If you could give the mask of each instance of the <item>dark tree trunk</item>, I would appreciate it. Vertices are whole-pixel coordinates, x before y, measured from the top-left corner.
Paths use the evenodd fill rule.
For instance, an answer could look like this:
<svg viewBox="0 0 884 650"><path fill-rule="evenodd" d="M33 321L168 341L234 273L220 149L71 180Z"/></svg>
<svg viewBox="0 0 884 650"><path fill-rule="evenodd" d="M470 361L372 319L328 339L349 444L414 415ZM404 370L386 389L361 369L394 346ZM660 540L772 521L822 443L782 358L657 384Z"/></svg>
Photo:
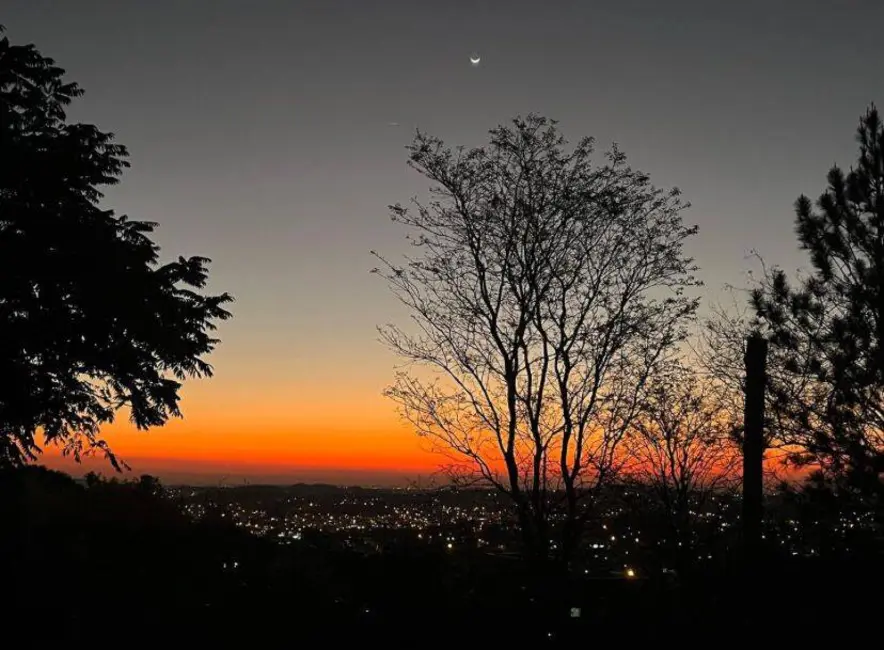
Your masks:
<svg viewBox="0 0 884 650"><path fill-rule="evenodd" d="M746 393L744 419L743 464L743 510L742 514L744 553L747 571L752 572L757 566L760 551L763 498L762 468L764 447L763 434L767 341L760 337L754 336L748 339L747 350L745 358L746 370Z"/></svg>

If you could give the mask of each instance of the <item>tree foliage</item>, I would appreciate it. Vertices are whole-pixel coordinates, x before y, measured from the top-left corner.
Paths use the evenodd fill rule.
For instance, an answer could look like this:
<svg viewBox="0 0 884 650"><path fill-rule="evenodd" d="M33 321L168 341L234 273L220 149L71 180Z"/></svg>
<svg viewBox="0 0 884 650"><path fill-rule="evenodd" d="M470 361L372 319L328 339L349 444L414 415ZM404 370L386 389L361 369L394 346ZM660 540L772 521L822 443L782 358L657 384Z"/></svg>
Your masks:
<svg viewBox="0 0 884 650"><path fill-rule="evenodd" d="M872 106L861 120L858 131L859 155L856 165L845 174L837 165L828 173L828 186L815 203L803 195L795 203L797 233L802 249L809 253L812 270L793 284L782 269L773 268L751 295L757 326L766 332L782 361L776 366L781 378L769 383L780 434L788 441L800 445L803 451L795 460L816 463L834 474L858 473L880 488L878 473L884 470L884 323L884 129L876 109Z"/></svg>
<svg viewBox="0 0 884 650"><path fill-rule="evenodd" d="M545 557L552 517L560 515L566 520L561 548L566 555L590 511L591 496L618 476L623 460L618 450L641 402L645 380L664 364L673 348L683 339L698 302L685 292L696 285L693 262L682 253L683 244L696 230L682 223L679 192L654 189L646 175L631 169L615 147L600 164L593 163L593 139L585 138L569 151L553 120L531 115L492 130L489 146L468 150L447 148L440 139L419 132L410 148L410 165L433 183L431 201L391 206L393 220L408 227L416 253L400 265L381 258L380 273L412 315L414 327L382 327L382 340L398 355L424 369L402 372L387 392L415 428L451 459L450 471L460 479L491 484L513 499L529 547Z"/></svg>
<svg viewBox="0 0 884 650"><path fill-rule="evenodd" d="M117 461L99 434L100 425L113 421L116 410L128 406L132 421L141 429L164 424L170 416L180 416L178 392L186 376L211 376L212 368L202 357L214 348L218 340L210 336L216 321L230 316L223 306L232 300L228 294L204 295L198 291L206 286L208 258L191 257L160 265L158 246L149 238L156 224L132 220L100 208L101 187L115 184L127 166L127 150L93 125L67 122L65 108L83 92L76 83L64 80L64 71L32 45L16 46L5 37L0 40L0 377L0 463L19 464L36 457L40 432L47 443L57 444L76 457L98 450L106 453L114 465Z"/></svg>

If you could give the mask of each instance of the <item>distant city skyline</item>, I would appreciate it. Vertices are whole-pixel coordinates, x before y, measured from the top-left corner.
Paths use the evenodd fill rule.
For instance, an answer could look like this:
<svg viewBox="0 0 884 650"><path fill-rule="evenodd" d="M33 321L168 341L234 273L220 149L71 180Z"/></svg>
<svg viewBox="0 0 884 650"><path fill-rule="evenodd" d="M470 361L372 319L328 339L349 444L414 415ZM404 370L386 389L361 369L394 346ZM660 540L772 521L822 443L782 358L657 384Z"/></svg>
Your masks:
<svg viewBox="0 0 884 650"><path fill-rule="evenodd" d="M342 487L359 486L386 488L429 487L444 483L440 474L431 467L427 469L414 468L390 469L345 469L320 465L315 467L293 465L231 461L209 462L187 458L123 458L131 467L131 472L125 471L120 475L101 457L88 458L78 465L56 453L44 455L40 462L48 467L64 471L76 478L82 478L91 471L109 479L114 477L124 480L147 474L159 477L167 485L218 486L317 484L328 484Z"/></svg>
<svg viewBox="0 0 884 650"><path fill-rule="evenodd" d="M692 1L548 2L511 1L248 3L220 0L133 2L19 0L6 6L2 21L13 44L32 42L86 90L68 116L113 132L130 149L132 166L102 204L136 220L156 221L163 260L187 254L212 258L210 290L234 294L233 319L218 329L222 343L210 359L217 376L185 384L181 406L186 418L147 432L136 432L122 412L105 437L135 472L218 482L223 475L314 482L396 485L432 473L438 463L380 393L392 378L395 360L376 340L375 325L407 317L381 281L370 274L372 248L394 257L408 250L403 234L389 219L386 205L427 193L426 184L406 166L406 146L416 125L452 145L483 146L490 128L533 111L556 119L571 142L594 135L600 153L617 141L633 166L648 173L658 187L678 186L693 206L684 216L701 230L688 249L702 269L704 309L721 297L724 284L744 285L750 249L790 271L807 264L794 236L792 203L803 192L815 200L833 163L848 167L855 159L854 130L884 75L877 31L857 31L858 20L873 25L884 19L884 3L874 0L717 3ZM92 469L112 473L107 463L91 461L78 469L51 451L46 464L81 474Z"/></svg>

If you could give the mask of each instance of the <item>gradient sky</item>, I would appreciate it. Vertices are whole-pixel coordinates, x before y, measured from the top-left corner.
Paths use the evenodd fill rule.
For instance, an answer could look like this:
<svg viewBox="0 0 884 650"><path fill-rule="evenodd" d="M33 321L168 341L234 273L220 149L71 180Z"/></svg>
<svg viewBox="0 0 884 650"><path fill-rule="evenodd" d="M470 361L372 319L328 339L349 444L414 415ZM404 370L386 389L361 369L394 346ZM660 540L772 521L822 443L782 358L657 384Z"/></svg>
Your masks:
<svg viewBox="0 0 884 650"><path fill-rule="evenodd" d="M107 438L136 471L151 471L172 480L295 480L376 483L400 481L430 472L438 460L425 452L380 393L391 378L395 360L376 340L375 325L404 315L379 278L370 274L372 248L393 256L405 250L402 234L389 220L386 205L425 191L427 185L405 166L405 147L416 125L453 144L484 145L489 128L532 110L556 119L569 140L593 134L602 150L614 142L660 187L679 186L693 206L684 217L701 228L690 250L702 267L707 301L718 298L725 283L744 284L750 248L791 270L805 263L794 238L792 204L799 193L819 194L831 163L851 164L856 154L853 136L861 112L881 95L884 65L877 26L884 22L884 2L877 0L716 1L332 0L273 2L266 0L78 0L74 2L15 0L5 3L1 21L13 43L32 42L87 90L68 115L113 132L130 150L132 167L104 204L134 218L159 222L156 238L165 256L204 255L213 259L211 289L235 294L234 318L219 329L223 342L211 358L217 377L188 384L183 393L184 419L144 434L123 425L107 428ZM479 68L468 64L472 50L483 57Z"/></svg>

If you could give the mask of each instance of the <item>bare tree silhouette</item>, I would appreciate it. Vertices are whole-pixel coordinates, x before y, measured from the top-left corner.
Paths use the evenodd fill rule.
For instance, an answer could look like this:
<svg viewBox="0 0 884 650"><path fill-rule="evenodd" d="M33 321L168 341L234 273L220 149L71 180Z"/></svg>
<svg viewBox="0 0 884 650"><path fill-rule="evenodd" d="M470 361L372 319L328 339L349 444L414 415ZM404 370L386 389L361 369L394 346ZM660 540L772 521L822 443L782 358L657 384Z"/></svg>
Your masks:
<svg viewBox="0 0 884 650"><path fill-rule="evenodd" d="M678 362L669 370L650 380L640 414L634 419L628 442L632 464L630 475L641 482L652 487L668 519L675 548L687 548L691 540L692 512L702 510L708 505L708 498L718 493L732 493L739 485L741 455L731 434L733 416L726 403L720 399L721 393L692 367Z"/></svg>
<svg viewBox="0 0 884 650"><path fill-rule="evenodd" d="M646 175L631 169L616 146L599 166L592 163L593 139L585 138L569 151L553 120L532 115L492 130L489 146L470 150L446 148L441 140L419 132L410 148L410 165L434 184L430 203L414 202L414 209L392 205L393 220L410 228L417 255L398 265L380 256L380 273L411 313L415 328L381 327L382 340L401 357L421 369L401 373L387 392L418 431L451 460L450 473L459 480L492 485L512 499L529 553L536 559L548 559L554 535L559 556L567 560L591 511L592 496L618 476L623 460L617 452L643 398L645 383L684 338L698 303L685 292L699 284L692 275L696 267L682 252L683 244L697 229L683 225L679 192L654 189ZM553 516L565 521L560 530L551 530Z"/></svg>

